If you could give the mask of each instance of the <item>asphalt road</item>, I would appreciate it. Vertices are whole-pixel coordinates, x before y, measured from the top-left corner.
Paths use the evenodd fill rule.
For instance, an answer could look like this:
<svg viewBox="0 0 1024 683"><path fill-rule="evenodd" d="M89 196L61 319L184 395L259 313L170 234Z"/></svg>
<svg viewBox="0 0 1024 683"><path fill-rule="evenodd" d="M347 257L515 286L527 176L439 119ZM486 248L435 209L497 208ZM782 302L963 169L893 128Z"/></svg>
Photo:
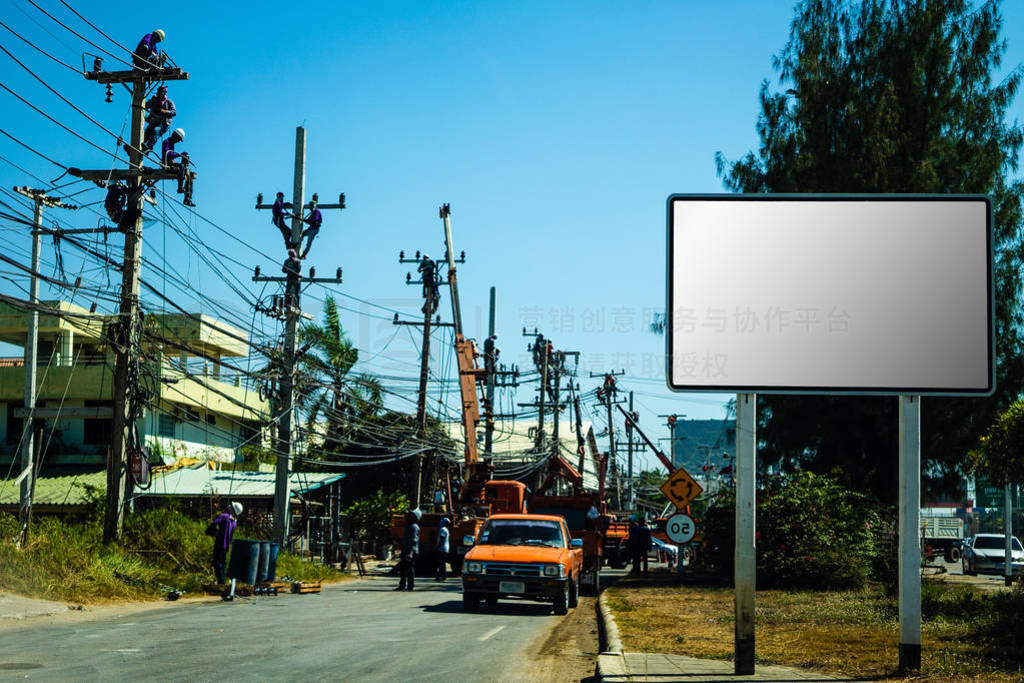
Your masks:
<svg viewBox="0 0 1024 683"><path fill-rule="evenodd" d="M28 622L0 633L0 679L71 680L75 681L145 679L202 681L211 680L309 680L498 681L545 680L536 657L564 618L552 616L549 604L503 601L495 609L467 615L462 609L460 584L456 578L440 585L429 579L419 581L415 592L391 592L396 582L393 578L374 578L325 588L321 594L239 598L234 602L200 602L106 617Z"/></svg>

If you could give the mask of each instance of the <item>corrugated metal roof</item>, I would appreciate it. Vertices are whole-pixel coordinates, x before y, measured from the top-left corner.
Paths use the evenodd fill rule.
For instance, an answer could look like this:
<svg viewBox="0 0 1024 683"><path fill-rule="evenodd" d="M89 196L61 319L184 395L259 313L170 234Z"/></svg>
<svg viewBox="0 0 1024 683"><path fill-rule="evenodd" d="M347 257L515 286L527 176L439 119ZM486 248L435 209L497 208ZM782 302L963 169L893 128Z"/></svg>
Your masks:
<svg viewBox="0 0 1024 683"><path fill-rule="evenodd" d="M276 473L272 472L250 472L215 471L204 468L181 468L154 479L151 488L137 495L142 496L204 496L209 495L247 497L274 497ZM343 478L345 474L292 472L290 476L290 488L293 493L305 494Z"/></svg>
<svg viewBox="0 0 1024 683"><path fill-rule="evenodd" d="M36 480L35 491L33 500L36 505L79 505L87 502L87 487L95 487L104 493L106 489L106 471L100 471L87 474L52 477L41 477ZM0 505L18 505L20 497L20 485L15 485L13 479L0 480Z"/></svg>

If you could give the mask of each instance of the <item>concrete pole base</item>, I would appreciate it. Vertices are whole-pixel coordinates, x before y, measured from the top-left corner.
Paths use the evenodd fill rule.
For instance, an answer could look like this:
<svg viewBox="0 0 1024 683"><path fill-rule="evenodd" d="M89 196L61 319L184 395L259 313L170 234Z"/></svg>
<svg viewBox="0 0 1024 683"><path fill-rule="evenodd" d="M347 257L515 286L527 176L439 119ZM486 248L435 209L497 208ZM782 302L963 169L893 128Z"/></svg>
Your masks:
<svg viewBox="0 0 1024 683"><path fill-rule="evenodd" d="M921 671L921 658L922 646L919 644L907 644L901 643L899 646L899 670L902 672L917 671Z"/></svg>
<svg viewBox="0 0 1024 683"><path fill-rule="evenodd" d="M747 638L737 638L735 645L735 675L755 675L755 647L754 636Z"/></svg>

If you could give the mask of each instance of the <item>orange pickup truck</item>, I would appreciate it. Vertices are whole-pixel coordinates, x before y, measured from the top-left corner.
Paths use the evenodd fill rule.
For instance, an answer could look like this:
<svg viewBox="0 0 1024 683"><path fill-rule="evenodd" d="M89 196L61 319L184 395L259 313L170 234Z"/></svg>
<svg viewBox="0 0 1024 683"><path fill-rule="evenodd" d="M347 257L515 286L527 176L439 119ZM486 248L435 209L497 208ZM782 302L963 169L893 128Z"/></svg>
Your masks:
<svg viewBox="0 0 1024 683"><path fill-rule="evenodd" d="M489 516L477 537L465 536L463 542L474 547L465 555L462 574L464 610L477 612L483 599L491 607L501 598L514 598L551 602L555 613L563 615L578 603L579 587L583 564L582 539L572 539L564 518L558 516L533 514L501 514Z"/></svg>

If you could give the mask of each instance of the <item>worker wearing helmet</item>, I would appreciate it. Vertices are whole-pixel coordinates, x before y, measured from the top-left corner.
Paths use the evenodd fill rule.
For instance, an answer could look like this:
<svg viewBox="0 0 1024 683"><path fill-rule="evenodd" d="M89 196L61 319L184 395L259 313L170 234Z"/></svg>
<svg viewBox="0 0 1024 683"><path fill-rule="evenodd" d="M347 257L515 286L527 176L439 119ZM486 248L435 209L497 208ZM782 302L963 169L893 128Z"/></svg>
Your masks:
<svg viewBox="0 0 1024 683"><path fill-rule="evenodd" d="M301 254L300 258L303 259L307 256L311 248L313 241L318 234L323 221L321 212L317 207L317 203L315 199L309 203L309 214L302 221L310 226L303 231L300 237L300 243L302 238L306 238L307 240L305 248Z"/></svg>
<svg viewBox="0 0 1024 683"><path fill-rule="evenodd" d="M149 152L154 148L156 141L166 133L176 114L176 110L173 102L167 95L167 89L166 85L161 85L154 96L147 101L146 106L147 115L144 135L143 152Z"/></svg>
<svg viewBox="0 0 1024 683"><path fill-rule="evenodd" d="M165 60L165 55L161 53L156 44L164 40L164 30L157 29L152 32L145 34L139 42L133 54L133 62L135 67L144 70L156 68L160 68Z"/></svg>
<svg viewBox="0 0 1024 683"><path fill-rule="evenodd" d="M419 542L420 530L419 523L422 513L418 508L409 511L406 515L399 566L400 582L395 591L407 590L412 591L414 587L415 561L419 551Z"/></svg>
<svg viewBox="0 0 1024 683"><path fill-rule="evenodd" d="M206 529L206 534L214 538L213 559L213 565L217 583L224 585L228 551L231 545L238 518L243 513L243 505L238 502L232 502L226 510L215 518Z"/></svg>
<svg viewBox="0 0 1024 683"><path fill-rule="evenodd" d="M425 302L422 311L427 314L431 314L435 312L437 308L439 300L439 296L436 278L436 266L434 262L427 254L423 254L423 256L417 270L421 277L422 287L422 291Z"/></svg>
<svg viewBox="0 0 1024 683"><path fill-rule="evenodd" d="M291 229L285 222L286 218L293 218L290 212L291 204L285 201L284 192L277 192L275 201L272 208L272 223L280 230L285 241L286 248L290 248L293 246L291 240Z"/></svg>
<svg viewBox="0 0 1024 683"><path fill-rule="evenodd" d="M186 206L196 206L192 201L192 175L189 169L189 157L187 152L179 153L175 151L176 144L183 141L185 137L185 131L178 127L162 144L161 160L164 167L178 171L178 185L177 192L185 195L183 201Z"/></svg>

